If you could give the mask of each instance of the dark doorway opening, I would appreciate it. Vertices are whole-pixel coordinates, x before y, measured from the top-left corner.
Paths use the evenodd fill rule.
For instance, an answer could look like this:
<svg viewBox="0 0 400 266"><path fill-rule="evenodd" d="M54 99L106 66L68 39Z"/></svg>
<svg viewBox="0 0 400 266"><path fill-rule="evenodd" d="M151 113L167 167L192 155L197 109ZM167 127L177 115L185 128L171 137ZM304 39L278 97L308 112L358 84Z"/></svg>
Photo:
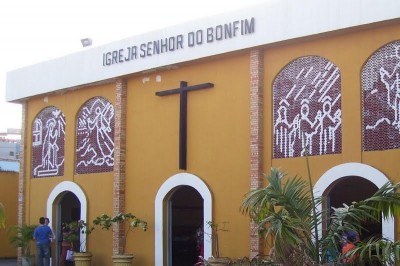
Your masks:
<svg viewBox="0 0 400 266"><path fill-rule="evenodd" d="M62 194L57 207L57 220L56 224L57 228L55 234L57 234L56 253L56 265L59 265L61 252L62 234L62 223L70 223L74 221L79 221L81 212L81 205L79 200L74 193L70 192L66 192L68 193ZM79 250L80 246L79 245L79 241L76 242L78 243L74 243L74 250Z"/></svg>
<svg viewBox="0 0 400 266"><path fill-rule="evenodd" d="M198 261L198 257L200 253L200 249L203 245L203 238L198 236L198 230L203 228L203 199L197 190L189 186L182 186L175 190L170 199L171 224L170 229L171 235L170 240L172 261L172 266L184 266L193 265Z"/></svg>
<svg viewBox="0 0 400 266"><path fill-rule="evenodd" d="M349 176L341 179L334 183L327 195L327 206L331 211L331 207L336 207L334 208L342 207L344 203L351 206L352 202L357 202L365 199L373 195L378 189L375 184L363 178L355 176ZM363 224L363 227L367 229L367 230L361 233L360 237L361 241L367 239L373 236L382 236L382 225L381 220L379 223L370 221Z"/></svg>

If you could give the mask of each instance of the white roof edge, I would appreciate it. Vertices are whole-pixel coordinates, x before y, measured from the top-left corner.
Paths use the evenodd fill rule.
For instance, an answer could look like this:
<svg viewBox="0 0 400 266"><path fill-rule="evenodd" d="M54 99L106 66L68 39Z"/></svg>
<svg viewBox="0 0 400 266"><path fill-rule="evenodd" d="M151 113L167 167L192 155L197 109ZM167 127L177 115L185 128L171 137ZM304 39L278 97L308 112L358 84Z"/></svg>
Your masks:
<svg viewBox="0 0 400 266"><path fill-rule="evenodd" d="M91 48L69 55L52 60L8 72L6 79L6 100L11 102L25 99L29 97L96 82L160 67L167 66L204 57L296 38L378 22L400 18L400 0L302 0L275 0L237 11L196 20L192 23L187 23L135 36L105 45Z"/></svg>

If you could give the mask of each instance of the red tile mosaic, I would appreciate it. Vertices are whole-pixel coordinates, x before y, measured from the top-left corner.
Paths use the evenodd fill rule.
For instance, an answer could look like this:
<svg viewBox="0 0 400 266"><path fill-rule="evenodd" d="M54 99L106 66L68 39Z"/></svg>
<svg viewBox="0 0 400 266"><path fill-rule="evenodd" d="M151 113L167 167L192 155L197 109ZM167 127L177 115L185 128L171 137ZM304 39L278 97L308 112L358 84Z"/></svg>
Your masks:
<svg viewBox="0 0 400 266"><path fill-rule="evenodd" d="M64 157L65 135L65 127L66 123L64 115L60 110L53 106L51 106L43 109L36 117L33 122L32 129L32 177L41 177L60 176L64 175Z"/></svg>
<svg viewBox="0 0 400 266"><path fill-rule="evenodd" d="M317 155L341 153L342 132L341 131L341 76L339 68L327 59L317 56L305 56L297 59L288 64L277 76L273 84L273 106L274 118L273 136L274 140L273 147L273 158L283 158L304 156L306 151L311 155Z"/></svg>
<svg viewBox="0 0 400 266"><path fill-rule="evenodd" d="M77 116L76 125L76 173L81 174L105 172L113 171L114 163L114 107L109 101L102 97L94 97L85 103L80 110Z"/></svg>
<svg viewBox="0 0 400 266"><path fill-rule="evenodd" d="M362 91L362 110L363 150L368 151L394 149L400 148L400 41L398 40L386 45L377 50L367 61L364 66L361 73Z"/></svg>

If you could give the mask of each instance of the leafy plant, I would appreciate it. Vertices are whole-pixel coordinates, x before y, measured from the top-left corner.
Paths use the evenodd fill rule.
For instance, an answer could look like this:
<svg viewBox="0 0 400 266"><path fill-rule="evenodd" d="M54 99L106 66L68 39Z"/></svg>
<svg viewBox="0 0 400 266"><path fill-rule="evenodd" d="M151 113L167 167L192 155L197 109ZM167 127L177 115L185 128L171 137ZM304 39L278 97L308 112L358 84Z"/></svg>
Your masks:
<svg viewBox="0 0 400 266"><path fill-rule="evenodd" d="M329 262L339 262L341 257L337 255L341 253L340 242L345 232L352 231L360 232L364 229L362 225L364 221L374 221L379 222L381 218L390 218L400 214L400 194L396 191L400 187L400 183L393 185L388 183L383 186L372 196L362 201L356 202L348 206L344 205L340 208L332 208L330 223L322 235L318 234L318 227L322 222L325 212L317 212L315 207L321 204L321 198L314 198L312 192L311 178L307 181L298 177L286 178L286 174L276 169L272 169L270 174L266 176L268 183L266 187L250 191L246 196L241 206L241 210L244 214L248 214L258 225L259 233L265 237L270 236L274 242L276 261L286 265L312 265ZM365 243L360 243L358 247L343 256L351 256L351 253L360 252L358 259L364 262L372 262L378 260L382 263L392 265L390 259L399 261L399 243L377 238ZM377 256L377 251L385 247L385 256ZM374 246L376 250L372 252Z"/></svg>
<svg viewBox="0 0 400 266"><path fill-rule="evenodd" d="M96 226L89 227L87 223L82 220L78 220L80 221L74 221L65 225L70 229L70 234L69 234L64 238L72 242L78 242L79 240L79 248L80 252L86 252L86 244L88 236L94 231L95 227ZM81 233L85 235L85 238L81 239L80 235Z"/></svg>
<svg viewBox="0 0 400 266"><path fill-rule="evenodd" d="M93 219L93 224L107 230L113 229L113 225L121 225L125 227L126 231L126 232L123 238L123 241L121 254L125 253L126 240L128 236L129 232L138 227L142 228L143 231L147 231L147 222L138 218L132 214L130 213L121 213L117 215L113 217L112 217L106 214L101 214L103 215L96 217L94 221Z"/></svg>
<svg viewBox="0 0 400 266"><path fill-rule="evenodd" d="M16 247L22 248L22 251L25 256L30 256L31 254L31 244L33 240L33 234L36 227L36 225L25 225L25 224L21 226L14 226L10 228L9 233L10 237L9 240L12 245Z"/></svg>
<svg viewBox="0 0 400 266"><path fill-rule="evenodd" d="M0 229L5 228L5 220L6 222L5 211L4 206L0 201Z"/></svg>

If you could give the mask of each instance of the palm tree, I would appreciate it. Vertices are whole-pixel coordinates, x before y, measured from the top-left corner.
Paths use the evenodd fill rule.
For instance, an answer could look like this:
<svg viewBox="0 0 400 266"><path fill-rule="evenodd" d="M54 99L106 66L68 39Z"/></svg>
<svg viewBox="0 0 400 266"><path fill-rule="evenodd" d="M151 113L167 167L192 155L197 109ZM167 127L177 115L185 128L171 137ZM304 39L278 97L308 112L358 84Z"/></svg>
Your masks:
<svg viewBox="0 0 400 266"><path fill-rule="evenodd" d="M333 208L329 223L322 235L318 235L318 226L322 223L325 212L317 212L317 207L321 202L321 198L314 198L312 191L311 178L307 181L297 176L285 179L286 174L276 169L272 169L270 174L265 176L269 184L265 187L251 191L246 195L241 207L242 212L249 215L258 225L259 233L266 237L271 236L274 242L276 260L285 265L316 265L328 262L340 262L340 243L344 234L350 231L363 232L362 223L367 220L379 222L381 218L392 218L400 213L400 194L396 191L400 187L400 183L393 185L388 183L383 186L372 196L362 201L356 202L348 206L344 205L340 208ZM341 256L350 256L355 253L359 254L358 259L364 261L379 261L384 264L393 265L394 260L400 261L400 244L380 237L359 244L357 248ZM385 251L383 256L381 250Z"/></svg>
<svg viewBox="0 0 400 266"><path fill-rule="evenodd" d="M4 229L5 227L5 219L6 221L5 214L5 210L3 205L0 201L0 229Z"/></svg>

